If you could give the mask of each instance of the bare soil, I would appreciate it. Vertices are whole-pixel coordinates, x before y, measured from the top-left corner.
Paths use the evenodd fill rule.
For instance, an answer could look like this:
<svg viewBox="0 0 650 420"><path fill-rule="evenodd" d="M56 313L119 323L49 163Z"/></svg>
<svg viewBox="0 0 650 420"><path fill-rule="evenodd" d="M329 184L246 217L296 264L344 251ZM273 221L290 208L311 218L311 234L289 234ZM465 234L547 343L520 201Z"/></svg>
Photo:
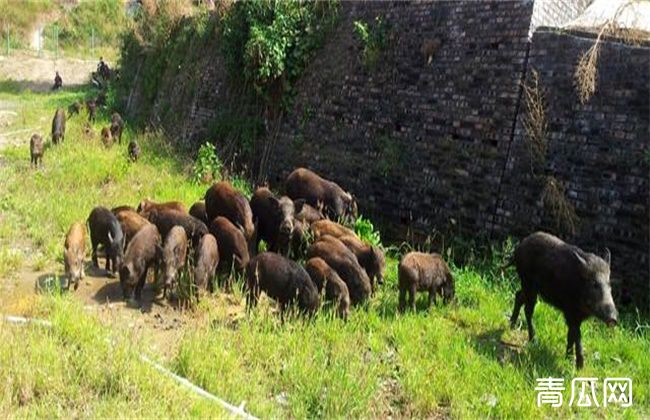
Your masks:
<svg viewBox="0 0 650 420"><path fill-rule="evenodd" d="M95 70L97 65L97 61L65 58L66 59L41 58L23 53L17 52L9 56L0 56L0 80L12 80L18 82L23 86L35 92L41 92L50 90L53 84L55 75L55 71L59 71L62 78L64 86L70 86L81 85L89 82L91 72Z"/></svg>

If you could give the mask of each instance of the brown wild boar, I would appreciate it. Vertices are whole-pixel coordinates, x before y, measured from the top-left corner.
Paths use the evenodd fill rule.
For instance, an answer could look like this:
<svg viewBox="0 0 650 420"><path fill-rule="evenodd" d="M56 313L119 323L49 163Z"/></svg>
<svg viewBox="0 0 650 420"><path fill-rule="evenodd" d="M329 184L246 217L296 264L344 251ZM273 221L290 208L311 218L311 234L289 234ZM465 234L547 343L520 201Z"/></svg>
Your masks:
<svg viewBox="0 0 650 420"><path fill-rule="evenodd" d="M247 308L256 307L261 291L265 292L267 296L277 301L280 307L281 317L291 304L296 304L301 312L308 314L314 314L321 303L317 289L305 269L295 262L278 254L270 252L263 252L250 260L246 270L247 276Z"/></svg>
<svg viewBox="0 0 650 420"><path fill-rule="evenodd" d="M339 276L323 259L317 257L309 259L306 263L305 268L320 294L325 296L325 300L334 302L338 316L346 320L349 314L350 300L348 288L344 281Z"/></svg>
<svg viewBox="0 0 650 420"><path fill-rule="evenodd" d="M315 207L322 203L324 212L332 219L341 219L354 220L357 216L357 205L355 200L351 194L345 191L337 183L324 179L312 171L305 168L297 168L287 177L286 184L286 193L292 200L305 199L308 204Z"/></svg>
<svg viewBox="0 0 650 420"><path fill-rule="evenodd" d="M373 291L375 290L375 283L379 285L383 284L383 276L385 268L385 257L383 251L378 247L366 244L355 235L345 235L338 238L354 253L359 263L365 270L369 277L370 278Z"/></svg>
<svg viewBox="0 0 650 420"><path fill-rule="evenodd" d="M216 238L219 250L220 262L219 266L222 272L230 273L234 268L235 272L242 273L250 259L246 240L241 230L236 227L231 221L224 217L217 217L211 223L209 229L210 233Z"/></svg>
<svg viewBox="0 0 650 420"><path fill-rule="evenodd" d="M318 239L323 236L328 235L337 238L344 236L356 236L356 233L352 230L338 223L334 222L330 220L320 220L312 223L311 228L314 238Z"/></svg>
<svg viewBox="0 0 650 420"><path fill-rule="evenodd" d="M254 193L251 199L250 204L253 214L254 221L257 227L256 242L255 250L259 248L259 241L264 240L268 245L268 250L274 252L287 256L289 252L294 225L295 206L293 201L285 196L278 198L266 187L260 187Z"/></svg>
<svg viewBox="0 0 650 420"><path fill-rule="evenodd" d="M98 267L97 254L98 247L101 245L106 253L106 270L111 272L116 273L122 263L125 238L119 222L116 217L111 211L104 207L98 206L93 209L90 214L88 219L92 248L92 261L95 267Z"/></svg>
<svg viewBox="0 0 650 420"><path fill-rule="evenodd" d="M195 203L190 207L189 214L204 222L207 225L209 225L209 222L206 210L205 203L201 201Z"/></svg>
<svg viewBox="0 0 650 420"><path fill-rule="evenodd" d="M441 255L434 253L410 252L403 257L399 264L398 269L399 307L400 311L404 311L406 306L406 295L409 294L409 306L415 311L415 296L417 291L428 291L428 304L430 307L437 294L441 295L445 303L453 299L455 292L454 279L447 264L443 259Z"/></svg>
<svg viewBox="0 0 650 420"><path fill-rule="evenodd" d="M109 128L104 126L101 130L101 138L102 144L106 147L111 147L113 143L113 139Z"/></svg>
<svg viewBox="0 0 650 420"><path fill-rule="evenodd" d="M195 284L199 290L207 290L211 292L213 291L213 278L215 277L217 268L220 262L218 246L216 239L212 234L208 233L202 237L195 252L194 280Z"/></svg>
<svg viewBox="0 0 650 420"><path fill-rule="evenodd" d="M308 226L317 221L325 219L325 217L320 209L312 206L306 203L302 198L298 200L294 200L294 205L296 209L295 219L300 221Z"/></svg>
<svg viewBox="0 0 650 420"><path fill-rule="evenodd" d="M252 251L254 246L254 241L255 227L253 223L253 214L249 203L245 196L235 189L229 182L222 181L212 185L205 193L205 198L206 212L209 220L213 220L219 216L223 216L229 220L244 233L250 251ZM220 242L218 236L216 241Z"/></svg>
<svg viewBox="0 0 650 420"><path fill-rule="evenodd" d="M68 289L73 282L75 291L79 285L79 281L85 277L84 262L86 247L86 229L82 222L74 222L68 230L64 244L64 257L65 273L68 279Z"/></svg>
<svg viewBox="0 0 650 420"><path fill-rule="evenodd" d="M95 122L96 118L96 111L97 105L95 101L91 99L86 101L86 106L88 114L88 122Z"/></svg>
<svg viewBox="0 0 650 420"><path fill-rule="evenodd" d="M125 300L132 301L134 296L137 301L141 300L141 293L146 281L147 273L149 268L154 267L154 272L156 276L155 284L159 284L158 280L159 264L162 256L161 239L160 235L155 225L149 224L140 229L128 246L124 258L124 262L119 271L120 282Z"/></svg>
<svg viewBox="0 0 650 420"><path fill-rule="evenodd" d="M133 139L129 141L128 148L128 154L129 158L132 162L136 162L139 158L141 153L141 150L139 144Z"/></svg>
<svg viewBox="0 0 650 420"><path fill-rule="evenodd" d="M583 321L594 315L610 326L617 324L618 314L611 294L610 275L610 253L607 249L604 258L584 251L577 247L566 243L553 235L543 232L536 232L525 238L515 249L513 261L521 282L521 289L516 293L511 325L514 329L521 307L524 306L528 330L529 340L533 340L535 333L532 322L533 314L538 295L546 302L561 311L568 326L566 354L571 355L575 346L577 369L583 368L584 362L580 328Z"/></svg>
<svg viewBox="0 0 650 420"><path fill-rule="evenodd" d="M307 255L308 258L320 257L341 277L348 287L350 298L353 305L361 303L368 299L371 293L371 287L370 280L365 271L359 264L353 253L339 240L326 234L308 248Z"/></svg>
<svg viewBox="0 0 650 420"><path fill-rule="evenodd" d="M131 240L140 229L144 226L150 224L148 220L141 216L132 208L115 208L111 210L118 220L125 236L125 248Z"/></svg>
<svg viewBox="0 0 650 420"><path fill-rule="evenodd" d="M66 119L64 110L61 108L57 108L52 123L52 141L54 145L64 141L65 133L65 127Z"/></svg>
<svg viewBox="0 0 650 420"><path fill-rule="evenodd" d="M124 126L124 122L121 117L119 113L116 112L112 114L111 119L110 131L113 138L117 140L120 145L121 143L121 139Z"/></svg>
<svg viewBox="0 0 650 420"><path fill-rule="evenodd" d="M145 200L141 201L137 208L137 212L141 214L143 217L148 218L148 213L153 210L161 211L170 210L174 210L183 213L187 214L187 210L184 204L178 201L171 201L167 202L159 203L154 202L148 199L143 199Z"/></svg>
<svg viewBox="0 0 650 420"><path fill-rule="evenodd" d="M208 233L208 228L202 221L186 213L173 210L159 211L153 210L149 212L149 221L157 226L162 237L162 238L166 238L169 233L174 226L180 226L184 228L187 236L193 247L197 246L202 236Z"/></svg>
<svg viewBox="0 0 650 420"><path fill-rule="evenodd" d="M30 140L30 152L31 158L30 165L33 167L39 167L39 161L42 167L42 159L44 152L44 145L42 137L38 134L33 134Z"/></svg>
<svg viewBox="0 0 650 420"><path fill-rule="evenodd" d="M178 273L185 265L187 255L188 239L184 228L180 226L174 226L167 235L164 241L162 259L162 264L164 272L163 283L164 287L163 292L163 297L168 296L168 291L172 288Z"/></svg>
<svg viewBox="0 0 650 420"><path fill-rule="evenodd" d="M79 114L82 108L82 106L81 102L77 101L73 102L68 108L68 118L72 117L74 115Z"/></svg>

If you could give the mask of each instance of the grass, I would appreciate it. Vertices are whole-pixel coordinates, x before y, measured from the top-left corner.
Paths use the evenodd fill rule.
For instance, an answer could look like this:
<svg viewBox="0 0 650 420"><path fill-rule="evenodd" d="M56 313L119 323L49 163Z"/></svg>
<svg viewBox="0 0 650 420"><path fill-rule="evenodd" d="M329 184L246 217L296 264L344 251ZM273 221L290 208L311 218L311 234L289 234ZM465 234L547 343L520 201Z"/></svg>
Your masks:
<svg viewBox="0 0 650 420"><path fill-rule="evenodd" d="M387 258L386 282L366 307L354 309L347 323L335 318L327 308L311 321L296 318L280 323L278 315L263 306L233 322L221 295L195 308L196 325L186 325L177 347L164 362L170 369L236 405L244 399L248 411L260 417L450 417L475 418L602 417L647 418L650 414L650 370L648 324L633 314L623 314L620 327L611 330L595 320L583 324L586 368L576 373L573 360L564 358L566 328L560 314L545 304L538 304L535 315L537 342L527 344L525 328L510 330L507 320L513 305L514 273L501 274L497 261L452 268L456 281L457 303L425 310L422 295L416 313L397 314L397 258ZM41 296L27 314L53 321L51 331L35 326L0 328L0 376L4 378L0 395L0 415L20 417L52 416L135 417L218 417L224 414L208 402L190 396L137 360L141 351L157 359L150 342L135 336L128 324L103 325L71 295ZM0 217L12 225L0 224L0 240L3 245L28 241L60 271L60 253L66 228L75 220L84 220L94 205L137 204L141 198L179 199L189 205L202 196L207 186L191 182L191 162L178 157L156 134L137 134L127 130L126 140L137 137L143 149L142 160L136 164L126 162L126 142L105 151L98 139L87 141L81 135L81 117L70 120L64 145L46 150L43 170L30 171L27 145L2 150L4 162L0 169ZM568 407L571 378L578 377L631 377L634 382L634 405L629 409ZM55 107L86 95L83 90L54 93L0 93L0 99L18 104L21 124L39 127L45 135ZM565 402L562 408L536 407L536 377L565 377ZM10 273L16 267L8 259L0 252L0 266ZM107 124L106 116L101 116L95 130ZM241 302L241 292L229 298Z"/></svg>

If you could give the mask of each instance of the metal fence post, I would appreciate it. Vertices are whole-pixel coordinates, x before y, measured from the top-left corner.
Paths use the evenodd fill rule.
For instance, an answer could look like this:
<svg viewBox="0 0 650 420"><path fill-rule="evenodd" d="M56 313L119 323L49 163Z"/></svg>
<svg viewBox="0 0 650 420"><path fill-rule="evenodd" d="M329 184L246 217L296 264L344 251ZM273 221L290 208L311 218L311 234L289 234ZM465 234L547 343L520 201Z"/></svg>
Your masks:
<svg viewBox="0 0 650 420"><path fill-rule="evenodd" d="M95 37L95 35L94 28L95 27L91 28L91 55L94 56Z"/></svg>
<svg viewBox="0 0 650 420"><path fill-rule="evenodd" d="M8 27L6 27L6 55L9 56L10 52L10 33Z"/></svg>
<svg viewBox="0 0 650 420"><path fill-rule="evenodd" d="M58 59L59 57L59 36L58 25L56 25L54 26L55 36L56 47L55 54L55 59Z"/></svg>

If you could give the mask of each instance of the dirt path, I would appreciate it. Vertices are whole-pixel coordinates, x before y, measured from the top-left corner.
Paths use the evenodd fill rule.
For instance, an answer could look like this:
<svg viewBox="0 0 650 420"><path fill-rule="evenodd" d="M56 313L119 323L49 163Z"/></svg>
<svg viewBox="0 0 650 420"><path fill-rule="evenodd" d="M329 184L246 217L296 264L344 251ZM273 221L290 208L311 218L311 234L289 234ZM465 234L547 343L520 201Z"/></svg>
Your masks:
<svg viewBox="0 0 650 420"><path fill-rule="evenodd" d="M65 58L57 60L49 58L43 58L35 57L22 53L17 52L10 56L0 56L0 80L11 80L19 83L35 92L43 92L52 88L55 72L58 70L63 80L64 86L82 85L88 82L91 72L95 70L97 65L97 61Z"/></svg>

